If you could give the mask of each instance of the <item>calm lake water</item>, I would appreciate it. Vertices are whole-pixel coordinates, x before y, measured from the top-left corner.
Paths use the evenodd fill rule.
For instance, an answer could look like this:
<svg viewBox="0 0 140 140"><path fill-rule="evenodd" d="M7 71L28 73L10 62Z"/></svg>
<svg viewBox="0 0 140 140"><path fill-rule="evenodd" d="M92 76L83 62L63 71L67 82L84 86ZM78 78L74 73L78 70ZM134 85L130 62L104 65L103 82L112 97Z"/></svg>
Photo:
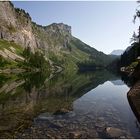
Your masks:
<svg viewBox="0 0 140 140"><path fill-rule="evenodd" d="M52 77L43 74L9 75L0 75L0 137L3 138L140 138L140 132L139 123L136 118L129 104L127 97L127 92L129 91L129 87L122 81L120 76L117 76L109 72L104 70L105 71L96 71L91 73L85 73L79 74L75 72L71 73L61 73Z"/></svg>

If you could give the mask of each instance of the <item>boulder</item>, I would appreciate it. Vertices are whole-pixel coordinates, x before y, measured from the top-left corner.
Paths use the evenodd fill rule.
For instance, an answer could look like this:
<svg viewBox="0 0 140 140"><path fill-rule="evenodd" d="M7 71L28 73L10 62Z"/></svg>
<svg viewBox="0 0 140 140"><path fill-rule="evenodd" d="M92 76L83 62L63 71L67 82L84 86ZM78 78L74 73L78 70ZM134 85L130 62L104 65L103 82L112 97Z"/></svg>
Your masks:
<svg viewBox="0 0 140 140"><path fill-rule="evenodd" d="M112 138L121 138L119 137L124 136L124 131L118 128L111 127L107 127L106 130L107 135Z"/></svg>
<svg viewBox="0 0 140 140"><path fill-rule="evenodd" d="M76 132L70 132L69 134L69 138L75 139L76 138L81 138L82 134L82 132L78 131L74 131Z"/></svg>

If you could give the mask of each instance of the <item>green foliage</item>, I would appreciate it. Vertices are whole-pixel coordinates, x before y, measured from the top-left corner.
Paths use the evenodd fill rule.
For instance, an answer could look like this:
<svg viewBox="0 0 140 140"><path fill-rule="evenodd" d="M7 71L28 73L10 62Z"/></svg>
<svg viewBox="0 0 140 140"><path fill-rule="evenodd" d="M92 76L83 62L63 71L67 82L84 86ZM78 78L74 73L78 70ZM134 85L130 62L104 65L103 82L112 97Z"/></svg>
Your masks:
<svg viewBox="0 0 140 140"><path fill-rule="evenodd" d="M35 73L24 73L19 76L22 80L23 78L25 82L23 85L24 89L28 92L31 92L32 88L36 87L37 88L39 89L40 88L44 85L45 80L49 77L49 74L45 72L39 72Z"/></svg>
<svg viewBox="0 0 140 140"><path fill-rule="evenodd" d="M54 51L49 51L49 59L54 62L54 64L64 67L65 71L68 71L66 72L71 73L71 71L81 69L88 69L92 70L102 68L104 68L110 63L117 58L114 58L116 57L106 55L101 52L99 52L95 49L87 45L81 41L75 38L73 38L67 45L66 47L61 49L61 52L54 53Z"/></svg>
<svg viewBox="0 0 140 140"><path fill-rule="evenodd" d="M49 58L53 63L54 64L61 66L68 70L68 66L71 69L77 69L77 63L84 63L84 62L92 60L92 65L100 66L105 67L112 62L115 58L111 56L109 56L103 53L98 51L95 49L84 43L78 39L68 35L67 32L60 32L62 31L58 28L57 24L51 25L50 24L51 28L52 26L51 30L49 26L45 27L40 26L35 23L33 23L32 26L34 34L41 40L40 42L40 46L44 47L46 41L49 47L47 51L48 56ZM52 32L52 28L56 31L54 32ZM59 46L64 46L62 47L59 50ZM68 37L68 41L67 39Z"/></svg>
<svg viewBox="0 0 140 140"><path fill-rule="evenodd" d="M91 60L92 60L92 62L94 65L106 67L108 65L115 59L117 59L111 56L109 56L101 52L100 52L86 44L79 40L75 38L75 39L72 40L72 44L77 48L88 55L86 58L86 59Z"/></svg>
<svg viewBox="0 0 140 140"><path fill-rule="evenodd" d="M78 67L80 71L91 71L96 69L103 68L103 66L101 65L97 65L95 62L95 60L94 62L91 58L90 60L86 60L82 62L77 63Z"/></svg>
<svg viewBox="0 0 140 140"><path fill-rule="evenodd" d="M53 61L54 64L59 65L63 65L64 61L63 62L64 57L62 55L60 56L59 54L59 56L54 53L53 51L49 51L49 58L52 62Z"/></svg>
<svg viewBox="0 0 140 140"><path fill-rule="evenodd" d="M11 6L12 7L14 8L14 6L12 2L10 0L9 3Z"/></svg>
<svg viewBox="0 0 140 140"><path fill-rule="evenodd" d="M41 71L49 71L49 67L50 67L48 62L45 60L44 56L41 52L37 51L34 53L32 53L30 48L28 46L27 48L23 50L21 46L16 44L17 43L7 41L5 40L0 39L0 50L2 50L2 52L5 48L6 49L12 52L18 54L16 55L21 55L21 56L26 59L22 62L23 61L12 61L4 59L1 55L0 58L0 67L3 68L15 68L19 67L24 68L28 70L33 70L35 68L40 70Z"/></svg>
<svg viewBox="0 0 140 140"><path fill-rule="evenodd" d="M116 59L111 62L107 67L108 70L116 73L116 72L119 73L120 71L120 57L116 57Z"/></svg>
<svg viewBox="0 0 140 140"><path fill-rule="evenodd" d="M15 8L16 13L25 18L30 19L32 18L30 16L29 13L24 10L19 8Z"/></svg>
<svg viewBox="0 0 140 140"><path fill-rule="evenodd" d="M22 46L19 45L11 41L7 41L2 39L0 39L0 50L9 49L7 50L11 51L11 47L15 49L15 53L19 55L21 55L23 51L23 50Z"/></svg>
<svg viewBox="0 0 140 140"><path fill-rule="evenodd" d="M0 54L0 68L1 68L7 65L8 64L8 60L7 62Z"/></svg>
<svg viewBox="0 0 140 140"><path fill-rule="evenodd" d="M31 54L32 54L30 47L26 47L28 48L25 48L22 54L25 59L25 61L29 61L27 60L29 59Z"/></svg>
<svg viewBox="0 0 140 140"><path fill-rule="evenodd" d="M140 43L134 43L130 46L132 47L127 51L124 52L121 56L120 62L121 64L119 65L123 66L127 66L131 64L131 63L136 61L137 57L140 56Z"/></svg>
<svg viewBox="0 0 140 140"><path fill-rule="evenodd" d="M130 72L133 73L129 76L132 78L129 78L133 81L137 81L135 80L140 78L139 77L140 73L139 74L140 68L140 61L136 59L139 57L140 57L140 25L138 31L137 35L134 31L132 38L131 37L131 42L133 42L129 48L121 55L120 63L120 67L125 67L125 72L126 70L129 74ZM136 12L134 16L133 22L135 23L136 18L140 18L140 10L138 9L140 5L136 8Z"/></svg>
<svg viewBox="0 0 140 140"><path fill-rule="evenodd" d="M50 66L49 67L49 63L45 60L44 55L40 52L36 51L38 52L32 53L29 47L25 48L25 50L23 51L23 55L25 59L24 62L20 65L22 66L30 69L34 69L35 68L40 70L41 71L48 71Z"/></svg>
<svg viewBox="0 0 140 140"><path fill-rule="evenodd" d="M18 16L16 16L19 23L23 25L24 26L28 25L28 24L31 20L31 18L29 14L30 13L26 13L25 10L19 8L15 8L16 14Z"/></svg>
<svg viewBox="0 0 140 140"><path fill-rule="evenodd" d="M8 76L1 74L0 75L0 87L7 82L10 78Z"/></svg>
<svg viewBox="0 0 140 140"><path fill-rule="evenodd" d="M134 62L132 62L130 66L130 68L136 68L136 67L138 64L138 62L136 61Z"/></svg>
<svg viewBox="0 0 140 140"><path fill-rule="evenodd" d="M5 69L9 68L12 69L17 67L17 63L13 61L8 60L4 58L0 55L0 69Z"/></svg>

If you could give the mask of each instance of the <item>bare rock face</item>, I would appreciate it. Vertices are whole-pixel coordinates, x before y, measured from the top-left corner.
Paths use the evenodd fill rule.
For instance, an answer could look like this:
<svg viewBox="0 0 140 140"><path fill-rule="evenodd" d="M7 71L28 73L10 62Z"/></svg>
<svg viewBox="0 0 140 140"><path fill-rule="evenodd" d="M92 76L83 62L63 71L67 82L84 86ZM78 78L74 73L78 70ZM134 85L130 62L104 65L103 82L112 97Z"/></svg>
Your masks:
<svg viewBox="0 0 140 140"><path fill-rule="evenodd" d="M77 139L81 138L82 134L82 132L77 132L79 131L75 132L71 132L69 133L69 137L73 139Z"/></svg>
<svg viewBox="0 0 140 140"><path fill-rule="evenodd" d="M5 51L0 50L0 55L4 57L5 58L12 60L20 60L18 61L23 60L24 60L24 58L18 55L17 54L6 49L3 50Z"/></svg>
<svg viewBox="0 0 140 140"><path fill-rule="evenodd" d="M36 43L34 34L32 32L32 25L31 18L24 10L16 9L14 7L11 2L7 2L9 1L5 2L0 2L0 34L0 38L3 39L10 41L14 41L14 42L23 46L24 47L30 47L33 52L36 47Z"/></svg>
<svg viewBox="0 0 140 140"><path fill-rule="evenodd" d="M30 47L33 52L36 50L34 49L40 48L48 51L48 47L51 51L51 49L56 52L60 51L61 48L67 48L68 44L70 41L72 37L71 32L71 27L62 23L57 24L57 23L52 24L48 26L42 26L32 22L30 15L23 10L22 9L14 8L13 4L12 3L7 1L8 2L0 2L0 38L3 39L10 41L12 41L23 46L24 47Z"/></svg>
<svg viewBox="0 0 140 140"><path fill-rule="evenodd" d="M72 38L71 31L71 26L65 25L67 24L59 23L54 23L50 25L45 27L44 28L46 33L49 40L51 41L52 45L51 45L52 47L55 46L55 48L59 49L63 48L67 48L69 43Z"/></svg>
<svg viewBox="0 0 140 140"><path fill-rule="evenodd" d="M71 37L71 26L66 25L62 23L57 23L59 24L56 23L54 23L50 25L45 27L46 32L50 34L50 35L61 34L63 36Z"/></svg>

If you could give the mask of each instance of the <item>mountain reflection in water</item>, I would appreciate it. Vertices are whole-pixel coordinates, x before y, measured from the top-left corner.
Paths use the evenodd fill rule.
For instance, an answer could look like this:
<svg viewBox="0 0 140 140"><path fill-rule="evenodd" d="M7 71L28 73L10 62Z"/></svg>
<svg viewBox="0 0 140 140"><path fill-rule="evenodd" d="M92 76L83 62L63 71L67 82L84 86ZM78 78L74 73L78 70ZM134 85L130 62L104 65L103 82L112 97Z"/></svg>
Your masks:
<svg viewBox="0 0 140 140"><path fill-rule="evenodd" d="M132 112L127 100L127 93L129 89L127 85L122 82L119 77L109 72L104 70L105 71L96 71L92 73L66 73L64 72L54 76L53 78L49 79L49 75L41 74L41 73L21 75L0 75L0 134L0 138L109 138L112 136L105 130L110 127L119 129L124 133L119 134L117 138L136 138L140 137L139 129L137 127L135 122L137 121L135 117Z"/></svg>

